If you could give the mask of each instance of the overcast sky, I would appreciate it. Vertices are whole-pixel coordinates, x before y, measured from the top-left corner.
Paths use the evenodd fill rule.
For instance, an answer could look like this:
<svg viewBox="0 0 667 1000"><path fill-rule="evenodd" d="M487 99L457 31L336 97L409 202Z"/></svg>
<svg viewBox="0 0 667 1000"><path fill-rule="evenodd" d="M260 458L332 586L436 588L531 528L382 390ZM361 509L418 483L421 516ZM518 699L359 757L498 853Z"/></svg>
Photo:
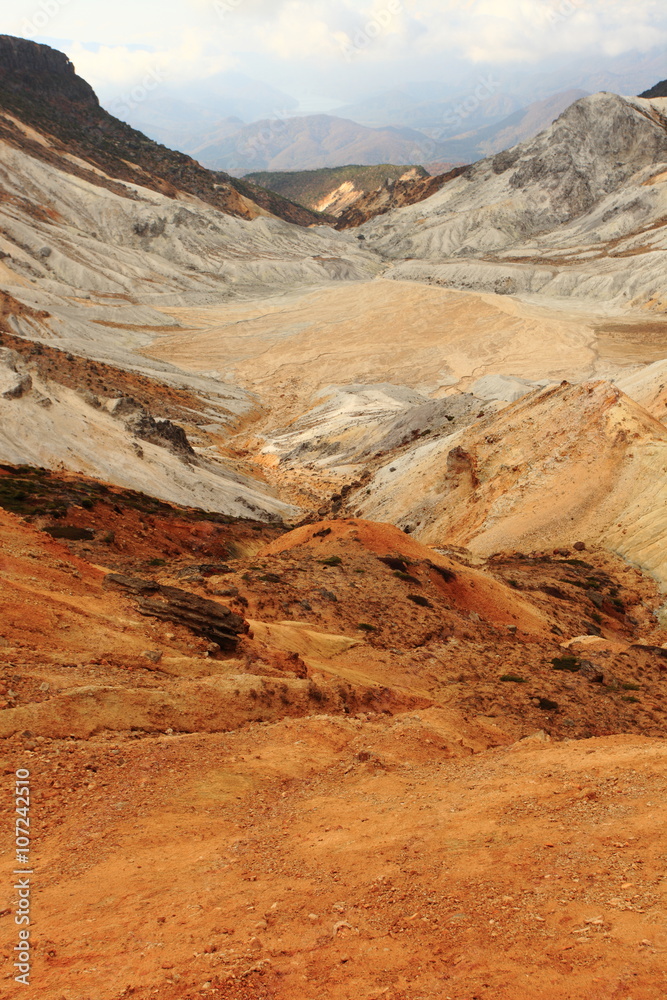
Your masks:
<svg viewBox="0 0 667 1000"><path fill-rule="evenodd" d="M451 80L461 74L492 63L516 71L542 65L567 54L592 59L637 50L644 51L667 43L667 11L664 0L112 0L11 0L0 15L0 31L45 41L68 52L78 70L102 95L122 91L151 73L168 74L171 83L199 80L220 71L236 70L278 86L300 98L309 95L345 99L363 83L366 93L399 86L402 80Z"/></svg>

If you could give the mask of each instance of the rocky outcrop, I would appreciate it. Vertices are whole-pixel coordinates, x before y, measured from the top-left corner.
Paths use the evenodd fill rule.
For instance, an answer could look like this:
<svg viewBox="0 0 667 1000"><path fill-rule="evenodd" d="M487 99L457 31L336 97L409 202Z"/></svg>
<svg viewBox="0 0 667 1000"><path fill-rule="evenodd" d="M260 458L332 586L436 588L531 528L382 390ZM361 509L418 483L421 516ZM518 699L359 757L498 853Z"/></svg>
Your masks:
<svg viewBox="0 0 667 1000"><path fill-rule="evenodd" d="M663 80L648 90L639 95L642 98L646 98L646 99L667 97L667 80Z"/></svg>
<svg viewBox="0 0 667 1000"><path fill-rule="evenodd" d="M92 87L76 74L74 66L64 53L43 44L12 36L0 35L0 86L16 92L26 92L37 95L43 100L57 103L72 102L98 110L99 102Z"/></svg>
<svg viewBox="0 0 667 1000"><path fill-rule="evenodd" d="M224 650L235 649L240 636L248 631L243 619L228 608L215 602L173 587L160 585L153 582L120 574L108 574L104 580L105 587L119 589L136 596L140 613L186 627L193 633L214 643Z"/></svg>
<svg viewBox="0 0 667 1000"><path fill-rule="evenodd" d="M667 162L667 119L661 106L645 100L626 98L606 92L582 99L568 108L552 126L533 139L478 163L448 183L419 208L391 218L372 221L362 232L371 246L394 258L441 261L448 257L470 258L511 248L516 256L523 243L547 235L609 201L609 212L593 222L592 238L608 233L610 239L635 231L639 225L653 221L658 193L643 184L642 170L658 169ZM640 178L630 190L631 178Z"/></svg>
<svg viewBox="0 0 667 1000"><path fill-rule="evenodd" d="M19 399L32 389L32 377L26 372L19 354L15 351L0 347L0 397L4 399Z"/></svg>
<svg viewBox="0 0 667 1000"><path fill-rule="evenodd" d="M113 416L122 419L128 431L139 438L162 447L166 447L181 457L186 458L191 458L195 456L194 450L190 444L183 428L167 419L157 420L142 406L130 397L122 397L115 405L112 411Z"/></svg>

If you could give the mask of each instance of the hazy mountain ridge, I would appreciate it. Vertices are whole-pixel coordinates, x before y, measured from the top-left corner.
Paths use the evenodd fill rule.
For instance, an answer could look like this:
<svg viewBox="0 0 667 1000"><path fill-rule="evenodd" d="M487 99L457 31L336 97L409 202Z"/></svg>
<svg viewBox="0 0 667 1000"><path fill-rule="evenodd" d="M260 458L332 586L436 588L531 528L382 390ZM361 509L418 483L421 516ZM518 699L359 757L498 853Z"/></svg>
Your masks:
<svg viewBox="0 0 667 1000"><path fill-rule="evenodd" d="M195 154L212 169L223 169L247 172L316 169L354 163L369 165L387 162L404 163L417 162L431 150L431 141L421 133L411 129L387 127L382 129L371 129L348 120L329 115L315 115L302 118L269 119L244 126L237 132L214 144L196 147Z"/></svg>

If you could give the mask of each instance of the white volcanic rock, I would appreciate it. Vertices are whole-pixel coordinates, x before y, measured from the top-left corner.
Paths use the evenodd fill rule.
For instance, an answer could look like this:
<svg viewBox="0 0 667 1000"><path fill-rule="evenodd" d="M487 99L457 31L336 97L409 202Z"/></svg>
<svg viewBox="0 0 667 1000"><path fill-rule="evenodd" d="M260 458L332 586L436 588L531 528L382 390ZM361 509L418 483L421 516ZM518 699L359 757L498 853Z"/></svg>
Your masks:
<svg viewBox="0 0 667 1000"><path fill-rule="evenodd" d="M602 93L577 101L547 130L529 141L480 162L425 201L372 220L361 227L369 245L397 263L387 276L499 293L614 300L627 304L635 299L645 301L662 291L662 254L667 245L665 220L667 209L667 99L643 100Z"/></svg>
<svg viewBox="0 0 667 1000"><path fill-rule="evenodd" d="M380 453L413 443L423 436L449 436L472 421L481 404L479 399L467 392L432 400L406 386L380 385L351 385L327 388L323 392L324 400L300 417L289 427L271 432L264 453L278 455L282 462L290 464L314 463L320 467L335 468L359 464Z"/></svg>
<svg viewBox="0 0 667 1000"><path fill-rule="evenodd" d="M189 195L174 200L140 185L124 185L127 195L95 185L0 141L0 183L6 194L0 205L0 280L21 301L53 315L46 331L22 321L26 336L52 339L54 335L73 348L119 361L127 347L142 346L151 339L151 329L178 324L155 307L201 305L282 289L372 277L382 264L353 237L322 227L307 230L268 216L249 221L229 216Z"/></svg>
<svg viewBox="0 0 667 1000"><path fill-rule="evenodd" d="M300 511L274 497L265 486L247 476L243 476L222 461L214 462L204 456L185 461L171 450L135 437L122 421L115 419L106 409L93 406L72 390L52 383L44 383L36 379L32 391L22 394L20 398L4 398L0 391L0 461L19 465L24 464L76 472L186 506L195 506L236 516L294 518ZM4 369L0 365L0 386Z"/></svg>
<svg viewBox="0 0 667 1000"><path fill-rule="evenodd" d="M478 379L469 386L469 392L480 399L494 401L514 402L531 392L536 388L547 384L547 380L540 383L533 382L517 377L494 374L490 374Z"/></svg>

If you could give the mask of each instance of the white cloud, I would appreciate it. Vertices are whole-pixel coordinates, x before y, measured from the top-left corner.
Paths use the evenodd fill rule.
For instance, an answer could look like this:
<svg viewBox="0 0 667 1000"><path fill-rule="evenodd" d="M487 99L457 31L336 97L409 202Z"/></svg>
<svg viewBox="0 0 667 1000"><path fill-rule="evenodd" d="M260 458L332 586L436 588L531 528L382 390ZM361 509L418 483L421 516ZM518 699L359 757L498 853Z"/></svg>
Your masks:
<svg viewBox="0 0 667 1000"><path fill-rule="evenodd" d="M67 49L78 69L95 87L126 86L163 64L171 79L203 79L222 69L252 63L255 69L262 60L311 74L339 72L343 75L352 51L358 65L384 66L387 74L398 60L418 78L422 64L432 66L436 58L500 64L535 63L553 56L583 53L617 55L635 49L645 50L667 41L667 13L662 0L113 0L13 0L1 30L20 35L41 11L40 24L31 34L72 40ZM88 42L102 43L96 52L84 47ZM43 25L45 12L49 12L48 24Z"/></svg>

